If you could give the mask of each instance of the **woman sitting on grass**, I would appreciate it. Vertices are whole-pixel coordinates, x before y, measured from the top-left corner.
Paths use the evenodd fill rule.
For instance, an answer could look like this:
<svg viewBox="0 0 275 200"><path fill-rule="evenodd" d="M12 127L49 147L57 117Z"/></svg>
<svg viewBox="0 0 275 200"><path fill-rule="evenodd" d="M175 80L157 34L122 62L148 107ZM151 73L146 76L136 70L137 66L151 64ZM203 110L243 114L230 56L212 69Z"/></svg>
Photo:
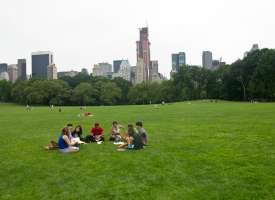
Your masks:
<svg viewBox="0 0 275 200"><path fill-rule="evenodd" d="M60 136L58 141L58 145L60 152L65 153L70 153L77 152L79 151L79 147L77 147L73 146L77 143L73 142L72 143L70 139L69 138L69 129L66 127L62 129L62 131L61 136Z"/></svg>
<svg viewBox="0 0 275 200"><path fill-rule="evenodd" d="M84 141L85 140L82 135L83 133L82 128L79 124L78 126L76 126L72 133L72 137L74 138L78 138L82 141Z"/></svg>
<svg viewBox="0 0 275 200"><path fill-rule="evenodd" d="M132 150L134 143L133 145L135 132L133 125L131 124L128 125L128 130L126 134L122 137L122 139L125 143L118 146L118 149L124 149L131 148Z"/></svg>
<svg viewBox="0 0 275 200"><path fill-rule="evenodd" d="M121 126L120 124L119 126L117 121L114 121L112 124L110 136L109 140L112 141L119 142L121 139L120 130Z"/></svg>

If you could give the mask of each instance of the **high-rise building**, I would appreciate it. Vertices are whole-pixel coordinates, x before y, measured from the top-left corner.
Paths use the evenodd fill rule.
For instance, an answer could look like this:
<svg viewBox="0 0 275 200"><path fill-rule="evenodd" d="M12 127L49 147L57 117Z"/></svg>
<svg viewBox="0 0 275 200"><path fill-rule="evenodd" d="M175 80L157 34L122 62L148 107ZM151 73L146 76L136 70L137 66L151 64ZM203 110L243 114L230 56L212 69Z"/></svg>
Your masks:
<svg viewBox="0 0 275 200"><path fill-rule="evenodd" d="M8 70L9 80L13 83L15 83L18 77L18 69L17 64L10 64L12 65L8 65Z"/></svg>
<svg viewBox="0 0 275 200"><path fill-rule="evenodd" d="M6 63L0 63L0 73L5 72L9 71L8 70L8 64Z"/></svg>
<svg viewBox="0 0 275 200"><path fill-rule="evenodd" d="M138 84L143 82L146 81L146 70L144 62L142 58L139 58L137 62L136 69L135 84Z"/></svg>
<svg viewBox="0 0 275 200"><path fill-rule="evenodd" d="M112 65L108 63L98 63L100 64L95 64L93 68L93 76L103 76L109 78L112 73Z"/></svg>
<svg viewBox="0 0 275 200"><path fill-rule="evenodd" d="M47 69L47 79L50 80L56 80L58 78L57 75L57 68L55 64L52 64L48 66Z"/></svg>
<svg viewBox="0 0 275 200"><path fill-rule="evenodd" d="M113 63L113 71L114 73L118 73L119 70L122 62L124 60L114 60Z"/></svg>
<svg viewBox="0 0 275 200"><path fill-rule="evenodd" d="M172 72L176 73L177 72L179 71L180 67L184 66L185 64L186 66L186 56L185 52L180 52L176 54L172 54Z"/></svg>
<svg viewBox="0 0 275 200"><path fill-rule="evenodd" d="M128 60L122 60L122 61L119 67L119 71L118 72L113 74L113 78L120 77L130 82L131 80L131 66Z"/></svg>
<svg viewBox="0 0 275 200"><path fill-rule="evenodd" d="M202 64L204 68L211 69L213 65L211 64L213 63L212 52L208 51L203 51L202 60Z"/></svg>
<svg viewBox="0 0 275 200"><path fill-rule="evenodd" d="M35 78L43 79L47 79L47 70L48 66L53 64L53 53L48 51L39 51L37 52L33 52L31 56L32 56L32 77Z"/></svg>
<svg viewBox="0 0 275 200"><path fill-rule="evenodd" d="M186 65L186 56L185 52L179 52L178 55L178 59L179 67L181 67L185 65Z"/></svg>
<svg viewBox="0 0 275 200"><path fill-rule="evenodd" d="M19 59L17 60L18 74L18 79L21 80L25 80L27 79L26 66L26 59Z"/></svg>
<svg viewBox="0 0 275 200"><path fill-rule="evenodd" d="M140 69L139 71L143 71L144 74L141 76L139 76L143 78L142 82L145 81L149 81L149 77L150 59L150 49L149 34L148 27L146 27L140 29L140 40L136 42L136 46L137 46L136 50L137 56L137 63L142 61L139 61L142 59L143 64L142 65L138 64L137 65L137 67L144 67L144 69Z"/></svg>

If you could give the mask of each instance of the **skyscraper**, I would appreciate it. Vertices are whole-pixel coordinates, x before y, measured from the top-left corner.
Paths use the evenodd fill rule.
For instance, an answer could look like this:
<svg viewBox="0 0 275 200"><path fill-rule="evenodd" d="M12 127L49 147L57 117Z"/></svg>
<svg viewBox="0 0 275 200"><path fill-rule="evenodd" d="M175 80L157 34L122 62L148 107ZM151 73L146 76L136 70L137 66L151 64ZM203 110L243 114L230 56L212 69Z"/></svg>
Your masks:
<svg viewBox="0 0 275 200"><path fill-rule="evenodd" d="M55 64L50 64L47 68L47 79L50 80L54 80L58 78L57 75L57 66L56 68Z"/></svg>
<svg viewBox="0 0 275 200"><path fill-rule="evenodd" d="M186 56L185 52L180 52L176 54L172 54L172 72L174 72L175 73L179 71L180 67L184 66L185 64L186 66Z"/></svg>
<svg viewBox="0 0 275 200"><path fill-rule="evenodd" d="M26 59L19 59L17 60L18 74L18 79L21 80L25 80L27 79L26 68Z"/></svg>
<svg viewBox="0 0 275 200"><path fill-rule="evenodd" d="M204 68L211 69L213 65L211 64L213 63L212 52L208 51L203 51L202 60L202 64Z"/></svg>
<svg viewBox="0 0 275 200"><path fill-rule="evenodd" d="M113 71L114 73L118 73L119 70L122 62L124 60L114 60L113 63Z"/></svg>
<svg viewBox="0 0 275 200"><path fill-rule="evenodd" d="M16 64L11 64L13 65L9 65L8 68L9 80L13 83L15 83L18 77L18 68Z"/></svg>
<svg viewBox="0 0 275 200"><path fill-rule="evenodd" d="M53 64L53 53L48 51L39 51L37 52L33 52L32 55L32 77L34 78L47 79L47 70L49 65Z"/></svg>
<svg viewBox="0 0 275 200"><path fill-rule="evenodd" d="M137 71L142 71L143 75L138 77L143 78L143 80L139 80L139 82L142 81L141 82L145 81L145 82L149 80L149 76L150 60L150 47L148 27L143 27L145 28L141 28L139 34L140 32L140 40L136 42L136 46L137 46L136 50L137 56L137 62L139 65L137 64L137 67L144 67L144 69L137 69ZM141 64L142 63L144 64Z"/></svg>
<svg viewBox="0 0 275 200"><path fill-rule="evenodd" d="M0 73L5 72L9 71L8 70L8 64L6 63L0 63Z"/></svg>

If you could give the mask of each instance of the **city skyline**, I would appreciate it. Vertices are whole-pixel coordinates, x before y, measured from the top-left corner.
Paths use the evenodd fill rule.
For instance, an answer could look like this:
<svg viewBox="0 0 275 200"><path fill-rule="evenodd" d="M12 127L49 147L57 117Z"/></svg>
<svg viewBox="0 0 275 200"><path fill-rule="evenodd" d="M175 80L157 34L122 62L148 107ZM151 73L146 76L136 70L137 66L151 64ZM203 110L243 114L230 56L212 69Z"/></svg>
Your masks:
<svg viewBox="0 0 275 200"><path fill-rule="evenodd" d="M28 0L27 1L12 0L0 3L2 10L0 14L0 26L3 30L0 39L0 63L16 63L17 58L27 58L27 74L31 73L31 52L40 51L50 51L54 52L56 62L59 71L79 70L86 67L91 73L92 65L101 62L112 62L119 59L128 59L132 66L136 63L135 41L138 36L137 29L146 25L147 20L150 30L150 41L153 49L151 57L159 61L159 71L168 77L171 70L171 53L185 51L187 64L201 66L201 55L203 51L211 51L215 58L221 58L229 64L242 57L245 52L251 48L252 44L257 43L263 48L275 48L275 24L274 19L275 15L272 9L275 5L271 0L242 2L236 1L216 0L208 1L196 0L192 2L187 2L176 0L172 3L161 0L157 2L149 2L142 0L129 2L122 0L111 2L104 0L100 2L92 2L83 0L77 1L57 1L50 2Z"/></svg>

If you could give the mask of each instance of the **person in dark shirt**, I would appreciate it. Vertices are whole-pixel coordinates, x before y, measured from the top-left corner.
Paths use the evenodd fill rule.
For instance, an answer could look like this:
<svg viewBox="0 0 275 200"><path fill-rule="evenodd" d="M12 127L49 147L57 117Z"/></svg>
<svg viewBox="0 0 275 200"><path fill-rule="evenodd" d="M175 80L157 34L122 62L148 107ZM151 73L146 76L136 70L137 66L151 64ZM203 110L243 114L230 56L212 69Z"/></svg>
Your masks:
<svg viewBox="0 0 275 200"><path fill-rule="evenodd" d="M141 140L143 144L143 145L147 145L148 141L147 137L147 133L145 129L144 130L142 122L136 122L136 128L138 132L138 134L141 138Z"/></svg>

